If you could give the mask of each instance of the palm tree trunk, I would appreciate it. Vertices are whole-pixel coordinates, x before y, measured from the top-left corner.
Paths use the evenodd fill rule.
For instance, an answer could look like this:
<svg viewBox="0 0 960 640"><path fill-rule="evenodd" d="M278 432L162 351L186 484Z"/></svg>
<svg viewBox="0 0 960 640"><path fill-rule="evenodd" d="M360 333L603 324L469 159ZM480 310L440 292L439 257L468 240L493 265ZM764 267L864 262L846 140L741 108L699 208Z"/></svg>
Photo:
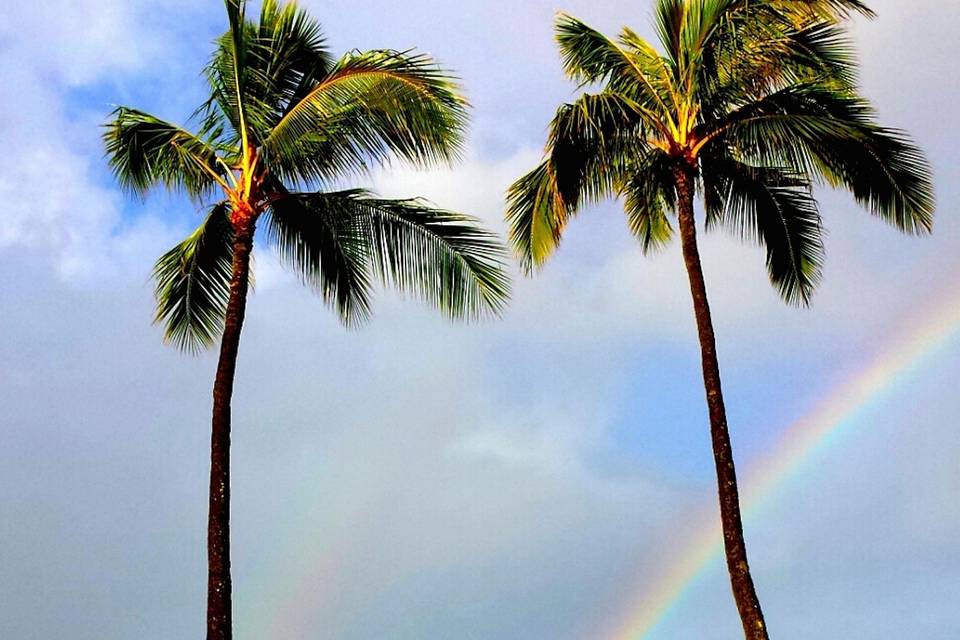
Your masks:
<svg viewBox="0 0 960 640"><path fill-rule="evenodd" d="M218 365L213 392L213 403L208 524L208 569L207 640L232 640L232 587L230 571L230 457L231 403L238 350L244 317L249 278L249 263L255 223L247 220L236 225L233 251L232 278Z"/></svg>
<svg viewBox="0 0 960 640"><path fill-rule="evenodd" d="M694 177L691 171L678 168L676 175L678 198L678 215L683 255L691 289L701 349L703 375L711 427L711 437L716 469L725 554L733 592L747 640L768 640L768 633L749 568L743 531L736 474L722 391L715 337L696 237L694 214Z"/></svg>

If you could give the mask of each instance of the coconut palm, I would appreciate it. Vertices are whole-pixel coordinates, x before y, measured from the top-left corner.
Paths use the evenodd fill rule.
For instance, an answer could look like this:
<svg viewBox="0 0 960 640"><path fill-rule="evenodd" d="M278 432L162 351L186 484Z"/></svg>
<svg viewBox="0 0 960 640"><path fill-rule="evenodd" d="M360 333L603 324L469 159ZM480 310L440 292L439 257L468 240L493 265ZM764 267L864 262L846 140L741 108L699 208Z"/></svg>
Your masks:
<svg viewBox="0 0 960 640"><path fill-rule="evenodd" d="M715 338L697 243L694 197L702 193L706 229L725 227L763 246L770 279L786 302L807 304L820 279L823 256L821 215L811 189L816 183L849 190L864 207L905 233L923 233L931 230L934 206L929 166L903 133L879 126L868 102L858 94L855 59L842 22L852 12L869 13L869 8L854 0L656 0L655 21L660 50L627 27L613 40L574 18L561 14L556 21L556 35L567 76L596 90L560 107L551 125L543 162L509 189L507 215L513 243L527 272L541 265L558 246L567 221L587 204L609 197L622 198L629 226L645 253L661 247L673 238L675 216L695 311L717 477L724 544L733 592L747 639L769 637L747 561L734 463L723 398Z"/></svg>
<svg viewBox="0 0 960 640"><path fill-rule="evenodd" d="M207 205L205 219L191 235L160 258L156 265L157 322L163 324L168 341L193 352L221 341L213 397L210 492L209 497L207 638L220 640L232 637L229 543L231 396L250 276L250 260L256 228L263 229L263 240L350 325L369 316L371 289L379 280L434 304L451 317L474 317L498 311L508 296L508 279L503 266L505 252L495 236L480 229L472 218L434 208L419 200L386 200L361 189L335 188L395 157L422 166L454 160L462 142L466 104L456 84L430 57L410 51L353 51L336 60L330 56L318 23L294 5L264 0L258 21L245 18L245 0L225 0L230 29L220 38L206 72L212 96L194 115L195 132L129 107L116 108L104 135L110 165L121 185L140 196L157 185L180 191Z"/></svg>

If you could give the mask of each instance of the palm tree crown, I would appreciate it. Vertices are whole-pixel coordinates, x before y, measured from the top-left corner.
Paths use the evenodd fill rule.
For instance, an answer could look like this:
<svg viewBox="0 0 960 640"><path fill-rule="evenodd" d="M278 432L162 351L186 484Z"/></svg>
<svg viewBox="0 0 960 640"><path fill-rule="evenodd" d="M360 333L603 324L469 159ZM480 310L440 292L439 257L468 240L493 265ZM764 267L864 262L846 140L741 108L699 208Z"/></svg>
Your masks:
<svg viewBox="0 0 960 640"><path fill-rule="evenodd" d="M823 255L821 216L811 188L818 183L848 190L875 214L907 233L927 232L932 228L934 203L929 169L921 154L901 132L878 126L869 103L857 91L854 52L839 20L853 10L869 15L869 9L857 0L657 0L655 18L662 52L626 27L615 42L571 16L559 16L556 31L567 75L585 85L601 85L601 89L560 107L552 123L544 162L510 188L508 217L513 242L527 269L542 264L559 244L566 221L586 202L612 196L623 198L630 228L646 252L661 246L674 236L669 214L676 210L678 170L689 176L704 199L707 227L724 226L765 246L770 279L786 301L807 303L820 278Z"/></svg>
<svg viewBox="0 0 960 640"><path fill-rule="evenodd" d="M460 150L467 106L455 82L426 55L389 50L353 51L334 61L317 23L296 5L264 0L258 22L246 19L243 0L226 0L231 29L218 40L215 53L205 71L212 97L195 112L196 133L133 108L117 107L104 135L109 161L120 184L141 196L157 185L184 192L209 206L205 221L187 238L158 260L155 271L158 301L157 320L165 325L167 338L188 351L211 345L221 333L228 298L234 237L240 225L254 225L262 214L267 238L286 263L333 305L347 324L362 320L369 314L371 287L376 278L434 303L451 316L469 317L501 309L509 288L497 237L479 229L468 216L435 209L418 200L383 200L361 189L336 190L334 186L396 158L422 165L453 160Z"/></svg>

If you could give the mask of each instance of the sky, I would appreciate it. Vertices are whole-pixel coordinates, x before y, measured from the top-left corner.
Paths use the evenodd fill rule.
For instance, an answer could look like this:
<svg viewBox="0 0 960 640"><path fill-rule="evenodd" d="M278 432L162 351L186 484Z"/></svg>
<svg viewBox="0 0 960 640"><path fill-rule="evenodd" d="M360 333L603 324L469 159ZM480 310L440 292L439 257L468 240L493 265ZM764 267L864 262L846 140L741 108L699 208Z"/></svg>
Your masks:
<svg viewBox="0 0 960 640"><path fill-rule="evenodd" d="M233 562L236 638L349 640L640 640L621 631L669 569L691 552L685 544L714 515L715 489L693 316L677 245L645 258L631 240L616 202L582 212L557 255L535 279L516 278L513 301L501 321L453 325L418 303L384 291L368 326L348 331L265 250L255 251L257 282L241 347L233 425ZM205 97L200 71L225 23L223 7L213 0L55 0L6 6L0 39L0 328L0 638L143 639L200 638L204 627L206 493L213 356L187 357L164 345L152 318L151 268L155 258L198 224L194 205L163 193L135 202L117 190L104 163L99 127L118 103L182 122ZM903 237L836 192L820 191L828 234L824 283L809 310L783 306L766 278L762 251L718 232L704 236L703 247L735 452L744 476L772 455L786 432L940 306L960 300L960 195L956 163L960 7L953 2L872 0L880 17L852 25L863 66L862 83L885 125L909 130L933 164L939 205L935 233L925 238ZM772 634L780 640L816 638L945 639L960 636L960 572L960 335L952 335L895 378L747 512L746 533L754 575ZM333 50L419 47L459 74L474 108L468 150L459 166L426 172L395 166L365 183L388 196L424 196L441 206L473 214L502 234L503 190L538 161L552 111L576 93L562 73L550 26L562 9L610 33L627 24L650 36L648 1L386 1L302 0L323 23ZM722 566L712 563L647 637L651 640L725 640L741 633Z"/></svg>

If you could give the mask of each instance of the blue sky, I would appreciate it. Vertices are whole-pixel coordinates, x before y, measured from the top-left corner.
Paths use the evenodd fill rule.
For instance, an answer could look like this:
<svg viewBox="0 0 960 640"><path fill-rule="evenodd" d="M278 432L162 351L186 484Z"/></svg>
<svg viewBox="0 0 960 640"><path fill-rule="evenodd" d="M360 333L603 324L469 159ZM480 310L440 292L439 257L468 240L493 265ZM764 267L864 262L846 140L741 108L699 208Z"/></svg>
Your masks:
<svg viewBox="0 0 960 640"><path fill-rule="evenodd" d="M234 434L234 562L237 638L603 640L611 622L644 605L633 598L679 550L674 542L715 500L692 314L677 246L648 259L634 246L615 203L588 210L573 222L560 253L535 280L517 280L514 301L502 322L452 326L416 303L385 292L370 326L348 332L267 253L257 254L258 287L251 303L239 366ZM190 204L164 195L133 203L115 189L102 160L98 127L114 104L130 104L182 121L205 96L199 72L225 19L214 0L57 0L8 8L0 32L0 138L6 151L0 157L0 408L0 638L159 639L198 637L202 633L209 396L214 358L187 358L164 346L151 318L150 270L155 257L190 230L198 215ZM765 278L762 252L718 233L705 237L703 249L737 457L744 467L768 454L784 430L878 354L922 312L958 289L960 232L955 156L959 11L948 2L874 0L879 19L855 24L865 88L886 124L907 129L927 152L935 168L940 213L933 238L902 238L840 194L822 193L828 236L825 281L810 310L784 307ZM959 341L954 340L853 420L835 444L814 456L747 521L752 565L776 638L956 638L960 631L956 597L960 563ZM552 110L575 93L562 74L551 36L551 17L561 8L609 32L626 23L648 34L649 2L368 2L303 1L325 25L333 49L418 46L460 73L474 108L468 156L455 168L421 173L400 166L370 179L384 195L419 196L476 215L502 232L502 193L510 182L537 161ZM702 579L651 638L711 640L737 637L735 610L722 572L715 568Z"/></svg>

